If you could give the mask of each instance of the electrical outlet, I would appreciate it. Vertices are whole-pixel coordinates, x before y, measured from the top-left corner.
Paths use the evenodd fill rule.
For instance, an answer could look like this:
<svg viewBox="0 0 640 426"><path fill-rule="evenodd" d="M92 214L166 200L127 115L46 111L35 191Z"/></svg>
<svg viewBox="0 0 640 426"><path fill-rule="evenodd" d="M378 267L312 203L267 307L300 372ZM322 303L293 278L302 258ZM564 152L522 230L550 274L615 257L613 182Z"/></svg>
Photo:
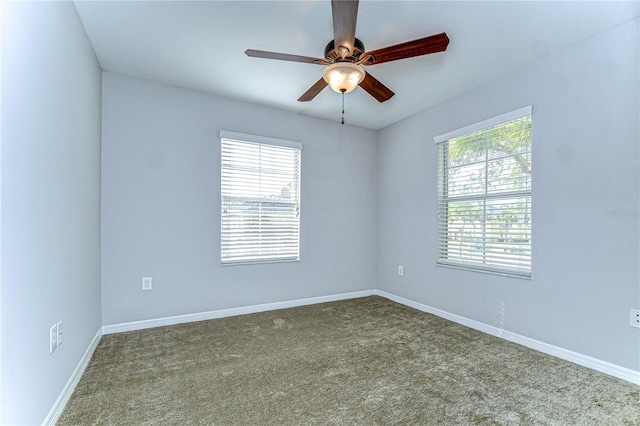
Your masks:
<svg viewBox="0 0 640 426"><path fill-rule="evenodd" d="M143 291L152 290L152 277L143 277L142 280L142 289Z"/></svg>
<svg viewBox="0 0 640 426"><path fill-rule="evenodd" d="M57 325L53 325L50 329L50 334L49 332L50 340L50 354L54 352L58 345L58 337L57 339L58 334L57 329Z"/></svg>
<svg viewBox="0 0 640 426"><path fill-rule="evenodd" d="M57 334L57 346L59 346L62 344L63 340L63 325L62 321L61 321L56 324Z"/></svg>
<svg viewBox="0 0 640 426"><path fill-rule="evenodd" d="M403 271L403 267L402 265L398 265L397 270L398 277L399 276L403 276L404 270Z"/></svg>
<svg viewBox="0 0 640 426"><path fill-rule="evenodd" d="M630 312L630 326L640 328L640 310L638 309L631 309Z"/></svg>

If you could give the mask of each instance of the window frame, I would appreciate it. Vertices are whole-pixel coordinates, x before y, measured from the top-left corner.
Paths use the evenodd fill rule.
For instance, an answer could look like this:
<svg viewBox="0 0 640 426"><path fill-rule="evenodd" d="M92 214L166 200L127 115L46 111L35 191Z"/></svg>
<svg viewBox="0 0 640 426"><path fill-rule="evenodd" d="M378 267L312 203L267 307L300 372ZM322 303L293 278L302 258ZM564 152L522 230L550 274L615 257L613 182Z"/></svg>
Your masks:
<svg viewBox="0 0 640 426"><path fill-rule="evenodd" d="M436 265L438 266L526 279L531 279L532 263L532 237L531 233L532 199L531 181L533 174L529 175L529 189L490 193L487 189L491 183L487 178L485 172L484 193L467 196L449 196L449 184L448 171L451 166L448 156L448 141L456 138L469 135L491 129L495 127L528 117L533 118L533 109L531 105L442 134L433 137L437 150L437 236ZM485 210L487 202L494 202L501 199L509 199L519 197L527 199L525 214L528 214L529 230L528 259L525 255L525 260L528 260L529 267L518 266L514 267L486 263L487 258L483 251L483 262L468 260L450 259L445 252L449 249L450 237L445 234L448 222L448 205L453 202L475 201L482 200ZM486 231L487 217L484 213L481 221L482 227L482 239L486 240L489 231ZM531 156L532 136L529 140L528 154ZM484 164L486 169L489 164L489 159L485 157ZM463 167L465 163L455 166ZM474 245L472 241L468 246Z"/></svg>
<svg viewBox="0 0 640 426"><path fill-rule="evenodd" d="M301 219L301 210L300 206L301 190L302 142L300 142L247 134L224 130L220 130L219 134L220 144L220 207L220 266L245 265L296 262L300 261ZM296 219L290 222L296 226L291 228L295 233L296 241L294 245L284 245L288 248L295 247L295 253L291 252L290 255L278 256L273 255L269 256L258 253L260 249L260 242L251 247L255 250L253 256L225 256L225 181L224 177L225 171L225 156L224 149L226 141L237 144L255 145L296 150L291 168L291 172L298 175L294 179L294 186L297 179L297 191L293 195L295 210L297 214ZM264 195L247 193L246 198L256 198L249 204L258 203L262 206ZM263 176L263 163L259 162L258 170L259 181ZM274 204L279 201L274 200Z"/></svg>

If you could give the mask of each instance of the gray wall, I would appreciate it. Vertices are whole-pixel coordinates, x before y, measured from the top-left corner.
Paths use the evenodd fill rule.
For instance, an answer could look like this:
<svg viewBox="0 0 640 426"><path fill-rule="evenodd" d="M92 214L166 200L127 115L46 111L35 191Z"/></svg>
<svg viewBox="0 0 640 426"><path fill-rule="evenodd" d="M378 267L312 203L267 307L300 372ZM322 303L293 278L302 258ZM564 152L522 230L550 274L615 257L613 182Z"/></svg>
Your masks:
<svg viewBox="0 0 640 426"><path fill-rule="evenodd" d="M528 68L476 89L382 130L378 136L378 288L421 303L583 354L640 371L640 343L638 330L629 326L629 308L640 308L639 269L639 150L638 19L587 40ZM436 267L436 147L432 141L434 136L529 104L533 105L533 268L531 281ZM607 217L606 210L629 211L628 217ZM404 277L396 276L398 264L404 265Z"/></svg>
<svg viewBox="0 0 640 426"><path fill-rule="evenodd" d="M104 325L340 293L374 288L376 283L375 256L376 232L376 148L374 131L215 97L191 91L105 72L103 78L102 219L102 288ZM220 266L220 129L302 142L301 262L244 266ZM142 276L153 276L153 290L141 292ZM336 117L339 118L340 104L336 95Z"/></svg>
<svg viewBox="0 0 640 426"><path fill-rule="evenodd" d="M2 20L1 259L1 423L6 424L41 424L101 325L377 288L441 309L639 371L640 342L637 330L629 327L629 308L640 306L639 274L639 225L637 217L607 217L606 210L638 211L639 199L638 20L577 45L536 65L474 90L385 129L379 133L108 73L102 74L71 3L4 3ZM435 149L432 136L529 104L534 105L533 140L534 205L533 279L521 280L435 267ZM221 267L219 263L219 129L303 141L301 261L296 263ZM48 354L48 328L58 321L65 321L65 342L53 355ZM141 292L140 277L154 277L154 291ZM396 265L405 265L405 277L396 276Z"/></svg>
<svg viewBox="0 0 640 426"><path fill-rule="evenodd" d="M101 71L72 3L4 2L2 21L2 117L1 210L2 220L1 253L1 319L2 347L1 351L2 424L40 424L45 418L101 326L100 283L100 181ZM53 354L49 354L49 327L59 321L64 323L64 342Z"/></svg>

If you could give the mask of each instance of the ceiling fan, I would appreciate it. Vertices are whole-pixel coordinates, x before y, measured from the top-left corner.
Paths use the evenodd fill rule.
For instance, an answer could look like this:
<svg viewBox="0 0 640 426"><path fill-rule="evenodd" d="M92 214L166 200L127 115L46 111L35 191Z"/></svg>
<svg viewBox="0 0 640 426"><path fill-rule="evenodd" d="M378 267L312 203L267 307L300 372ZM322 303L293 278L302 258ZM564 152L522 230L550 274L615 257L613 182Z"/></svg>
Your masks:
<svg viewBox="0 0 640 426"><path fill-rule="evenodd" d="M339 93L348 93L355 89L358 85L380 102L386 101L394 95L392 91L372 76L369 72L365 72L362 66L369 66L391 61L445 51L450 39L443 33L371 51L366 51L362 42L355 37L358 4L358 0L331 0L332 8L334 39L328 43L325 49L324 58L318 58L273 52L249 49L245 51L247 56L324 65L323 76L300 97L297 101L304 102L310 101L328 85L335 91Z"/></svg>

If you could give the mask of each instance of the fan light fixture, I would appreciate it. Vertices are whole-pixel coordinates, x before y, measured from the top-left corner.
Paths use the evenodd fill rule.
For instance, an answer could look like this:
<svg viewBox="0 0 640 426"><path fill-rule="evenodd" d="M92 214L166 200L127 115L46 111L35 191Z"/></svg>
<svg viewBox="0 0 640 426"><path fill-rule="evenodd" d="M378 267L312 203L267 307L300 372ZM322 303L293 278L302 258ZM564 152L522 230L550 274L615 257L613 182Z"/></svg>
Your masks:
<svg viewBox="0 0 640 426"><path fill-rule="evenodd" d="M333 90L339 93L348 93L352 91L361 83L365 76L365 71L358 65L348 62L339 62L328 65L323 72L323 78Z"/></svg>

